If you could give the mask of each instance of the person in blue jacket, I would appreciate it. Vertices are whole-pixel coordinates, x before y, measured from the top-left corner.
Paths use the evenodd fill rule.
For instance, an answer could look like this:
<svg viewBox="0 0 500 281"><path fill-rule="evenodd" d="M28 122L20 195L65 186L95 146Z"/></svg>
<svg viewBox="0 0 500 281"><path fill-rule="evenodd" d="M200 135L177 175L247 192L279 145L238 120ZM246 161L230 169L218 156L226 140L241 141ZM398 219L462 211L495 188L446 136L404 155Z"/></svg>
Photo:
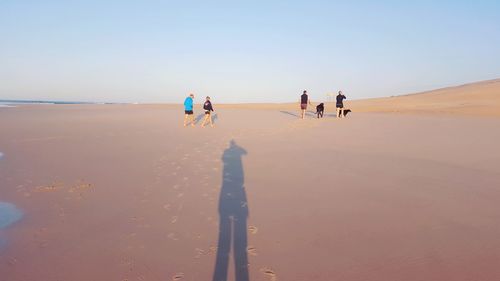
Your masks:
<svg viewBox="0 0 500 281"><path fill-rule="evenodd" d="M184 126L187 126L188 123L191 122L191 126L195 126L194 114L193 109L193 104L194 94L192 93L190 93L188 97L187 96L184 102L185 115L184 120Z"/></svg>

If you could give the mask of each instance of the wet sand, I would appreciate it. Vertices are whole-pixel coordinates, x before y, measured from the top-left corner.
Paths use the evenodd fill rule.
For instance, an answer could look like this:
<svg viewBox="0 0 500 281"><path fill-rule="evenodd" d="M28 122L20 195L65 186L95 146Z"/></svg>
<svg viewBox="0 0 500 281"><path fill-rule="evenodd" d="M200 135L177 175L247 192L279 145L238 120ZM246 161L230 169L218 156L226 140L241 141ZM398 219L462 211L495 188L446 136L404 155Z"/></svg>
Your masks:
<svg viewBox="0 0 500 281"><path fill-rule="evenodd" d="M500 171L498 147L500 118L458 115L354 113L342 120L335 119L327 106L326 118L299 120L295 110L220 108L215 128L182 128L182 111L172 106L122 105L31 105L0 109L0 150L4 155L0 162L0 200L13 203L24 212L24 218L0 232L6 242L0 253L0 271L4 280L227 280L296 280L500 280Z"/></svg>

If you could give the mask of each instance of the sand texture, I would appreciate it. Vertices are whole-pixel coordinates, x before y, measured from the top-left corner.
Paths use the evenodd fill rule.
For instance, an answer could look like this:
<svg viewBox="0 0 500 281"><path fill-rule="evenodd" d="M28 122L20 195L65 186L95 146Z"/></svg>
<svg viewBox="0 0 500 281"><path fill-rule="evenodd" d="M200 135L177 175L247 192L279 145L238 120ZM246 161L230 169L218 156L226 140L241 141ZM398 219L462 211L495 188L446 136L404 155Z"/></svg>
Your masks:
<svg viewBox="0 0 500 281"><path fill-rule="evenodd" d="M445 88L427 92L393 97L361 100L352 101L351 106L359 112L384 112L407 113L447 114L474 116L491 116L500 117L500 79L492 80L462 85L461 86Z"/></svg>
<svg viewBox="0 0 500 281"><path fill-rule="evenodd" d="M500 155L498 151L500 120L492 106L498 103L496 88L498 81L480 86L492 100L483 107L475 103L475 117L467 108L443 107L448 114L427 114L429 97L410 96L359 103L360 111L381 110L390 102L408 114L364 113L356 111L357 103L349 104L354 112L345 119L336 119L328 106L325 119L317 120L309 112L306 120L298 120L296 109L267 107L261 109L217 107L216 128L182 128L183 110L175 106L123 105L33 105L0 109L0 201L13 203L24 213L23 218L0 232L0 279L9 281L48 280L235 280L239 281L302 280L427 280L500 280ZM424 95L440 95L438 101L449 105L448 90ZM466 87L456 89L457 93L474 91ZM203 112L197 104L195 116Z"/></svg>

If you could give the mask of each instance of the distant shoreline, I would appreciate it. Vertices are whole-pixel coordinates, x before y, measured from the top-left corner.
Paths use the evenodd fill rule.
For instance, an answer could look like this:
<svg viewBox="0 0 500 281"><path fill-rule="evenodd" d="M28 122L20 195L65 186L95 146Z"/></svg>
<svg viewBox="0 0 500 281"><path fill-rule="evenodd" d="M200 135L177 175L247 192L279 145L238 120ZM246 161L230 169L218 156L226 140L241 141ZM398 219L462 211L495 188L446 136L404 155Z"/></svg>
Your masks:
<svg viewBox="0 0 500 281"><path fill-rule="evenodd" d="M97 102L82 102L78 101L74 102L68 101L60 101L40 100L10 100L0 99L0 104L127 104L125 103L117 103Z"/></svg>

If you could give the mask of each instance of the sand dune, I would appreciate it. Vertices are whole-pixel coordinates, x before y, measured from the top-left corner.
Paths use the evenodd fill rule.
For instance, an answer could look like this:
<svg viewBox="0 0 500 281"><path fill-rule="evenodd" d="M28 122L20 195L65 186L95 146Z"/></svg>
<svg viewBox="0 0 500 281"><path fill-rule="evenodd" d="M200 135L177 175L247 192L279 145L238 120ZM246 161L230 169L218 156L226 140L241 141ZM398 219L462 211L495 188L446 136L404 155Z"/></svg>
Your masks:
<svg viewBox="0 0 500 281"><path fill-rule="evenodd" d="M350 106L358 112L389 112L412 113L437 113L467 115L486 116L500 116L500 79L496 79L454 87L445 88L427 92L393 97L372 99L358 100L349 102Z"/></svg>

